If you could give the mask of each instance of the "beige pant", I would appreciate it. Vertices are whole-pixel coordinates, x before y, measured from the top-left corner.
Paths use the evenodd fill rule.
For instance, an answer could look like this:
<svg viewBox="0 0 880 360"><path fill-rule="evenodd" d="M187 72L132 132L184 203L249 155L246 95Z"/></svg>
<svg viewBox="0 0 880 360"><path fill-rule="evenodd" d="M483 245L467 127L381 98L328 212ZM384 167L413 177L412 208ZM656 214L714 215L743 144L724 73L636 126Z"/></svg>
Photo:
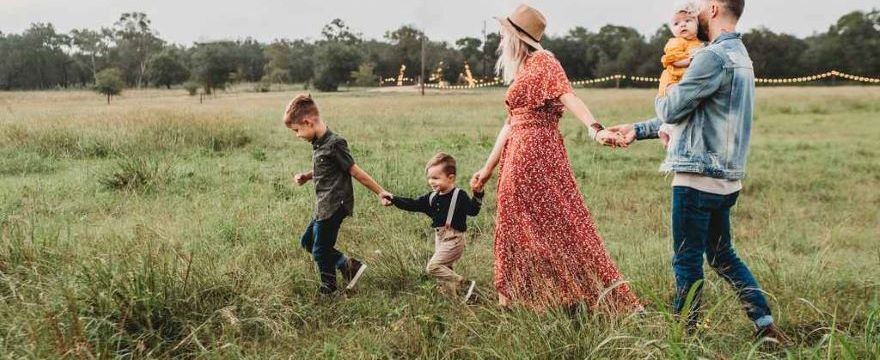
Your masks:
<svg viewBox="0 0 880 360"><path fill-rule="evenodd" d="M435 252L426 267L426 272L431 275L437 278L441 286L440 291L450 296L455 296L458 288L464 279L452 270L452 265L461 258L465 245L465 233L448 227L436 228L435 243Z"/></svg>

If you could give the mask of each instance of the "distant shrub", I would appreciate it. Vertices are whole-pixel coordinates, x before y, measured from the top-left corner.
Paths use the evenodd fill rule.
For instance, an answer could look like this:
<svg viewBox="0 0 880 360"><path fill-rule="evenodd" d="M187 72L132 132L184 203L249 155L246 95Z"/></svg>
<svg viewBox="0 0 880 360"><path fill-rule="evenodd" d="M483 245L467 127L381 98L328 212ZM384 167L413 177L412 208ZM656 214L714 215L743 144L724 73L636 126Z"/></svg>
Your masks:
<svg viewBox="0 0 880 360"><path fill-rule="evenodd" d="M96 75L96 82L94 86L95 91L99 93L107 96L107 103L110 104L112 96L121 94L123 88L125 84L122 79L122 75L120 70L115 68L110 68L103 70Z"/></svg>
<svg viewBox="0 0 880 360"><path fill-rule="evenodd" d="M254 91L260 93L266 93L271 91L271 82L267 79L269 78L263 78L265 79L261 81L254 84Z"/></svg>
<svg viewBox="0 0 880 360"><path fill-rule="evenodd" d="M191 96L195 96L198 92L201 86L198 82L192 81L188 81L183 84L183 88L187 90L188 94Z"/></svg>
<svg viewBox="0 0 880 360"><path fill-rule="evenodd" d="M134 191L140 192L154 190L163 183L167 182L170 178L170 173L171 167L169 163L164 163L154 158L138 157L126 157L119 160L109 172L99 177L98 181L107 190Z"/></svg>

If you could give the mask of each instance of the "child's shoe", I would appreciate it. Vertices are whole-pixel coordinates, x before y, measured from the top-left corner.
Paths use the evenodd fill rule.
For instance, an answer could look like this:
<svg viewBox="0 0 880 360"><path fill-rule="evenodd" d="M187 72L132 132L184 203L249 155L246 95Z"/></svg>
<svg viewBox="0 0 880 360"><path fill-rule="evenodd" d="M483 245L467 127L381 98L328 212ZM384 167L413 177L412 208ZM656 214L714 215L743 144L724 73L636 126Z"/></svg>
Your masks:
<svg viewBox="0 0 880 360"><path fill-rule="evenodd" d="M794 343L782 330L772 324L768 326L758 330L756 335L756 339L760 341L766 339L770 341L775 342L778 346L783 347L788 347L793 345Z"/></svg>
<svg viewBox="0 0 880 360"><path fill-rule="evenodd" d="M366 265L355 259L349 259L346 268L341 271L343 276L347 283L346 289L351 290L363 274L367 267Z"/></svg>
<svg viewBox="0 0 880 360"><path fill-rule="evenodd" d="M466 280L461 283L467 287L462 288L464 294L463 297L463 303L467 303L474 298L476 287L476 282L473 280Z"/></svg>
<svg viewBox="0 0 880 360"><path fill-rule="evenodd" d="M322 296L328 297L333 295L336 293L337 289L335 285L331 286L325 285L323 284L318 287L318 294Z"/></svg>

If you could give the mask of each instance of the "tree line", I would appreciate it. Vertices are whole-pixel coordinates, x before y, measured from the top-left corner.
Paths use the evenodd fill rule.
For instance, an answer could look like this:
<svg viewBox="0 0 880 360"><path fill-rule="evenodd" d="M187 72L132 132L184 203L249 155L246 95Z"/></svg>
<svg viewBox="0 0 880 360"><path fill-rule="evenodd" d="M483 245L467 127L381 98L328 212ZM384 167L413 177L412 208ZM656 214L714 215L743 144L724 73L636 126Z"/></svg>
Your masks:
<svg viewBox="0 0 880 360"><path fill-rule="evenodd" d="M224 88L230 83L251 82L263 91L273 84L301 83L323 91L336 91L340 85L378 86L381 79L397 78L404 66L404 78L417 79L420 71L423 41L427 76L433 81L464 83L467 77L466 64L474 78L492 79L500 37L496 32L482 37L465 37L452 42L432 40L416 27L407 25L385 33L382 39L367 39L337 19L324 26L318 40L278 39L266 44L250 38L232 41L198 42L189 47L162 40L146 13L123 13L111 26L99 29L78 29L62 34L51 23L35 23L19 34L0 34L0 90L18 90L93 87L97 80L109 78L127 87L170 87L182 84L193 94L201 88L206 94ZM749 49L758 77L781 78L823 73L832 69L867 76L880 76L880 10L855 11L843 16L826 31L804 38L760 28L744 33L744 42ZM546 37L542 44L557 56L571 79L589 79L615 74L655 77L660 73L659 59L671 32L665 24L648 38L631 27L607 25L594 32L579 26L562 35Z"/></svg>

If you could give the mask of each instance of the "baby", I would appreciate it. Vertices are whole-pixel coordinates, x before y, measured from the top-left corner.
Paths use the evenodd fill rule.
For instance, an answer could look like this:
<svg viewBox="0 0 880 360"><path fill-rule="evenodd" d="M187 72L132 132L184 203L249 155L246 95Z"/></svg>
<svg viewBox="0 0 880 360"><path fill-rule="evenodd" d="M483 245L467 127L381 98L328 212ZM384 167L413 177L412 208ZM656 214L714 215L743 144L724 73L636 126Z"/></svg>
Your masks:
<svg viewBox="0 0 880 360"><path fill-rule="evenodd" d="M660 59L664 69L660 79L659 96L665 96L668 87L680 82L691 62L694 52L703 47L703 43L697 38L698 28L698 22L697 15L699 11L698 5L691 0L676 7L671 23L671 29L675 37L669 40L664 49L664 56ZM658 132L665 147L674 146L684 126L684 122L677 125L663 124Z"/></svg>

